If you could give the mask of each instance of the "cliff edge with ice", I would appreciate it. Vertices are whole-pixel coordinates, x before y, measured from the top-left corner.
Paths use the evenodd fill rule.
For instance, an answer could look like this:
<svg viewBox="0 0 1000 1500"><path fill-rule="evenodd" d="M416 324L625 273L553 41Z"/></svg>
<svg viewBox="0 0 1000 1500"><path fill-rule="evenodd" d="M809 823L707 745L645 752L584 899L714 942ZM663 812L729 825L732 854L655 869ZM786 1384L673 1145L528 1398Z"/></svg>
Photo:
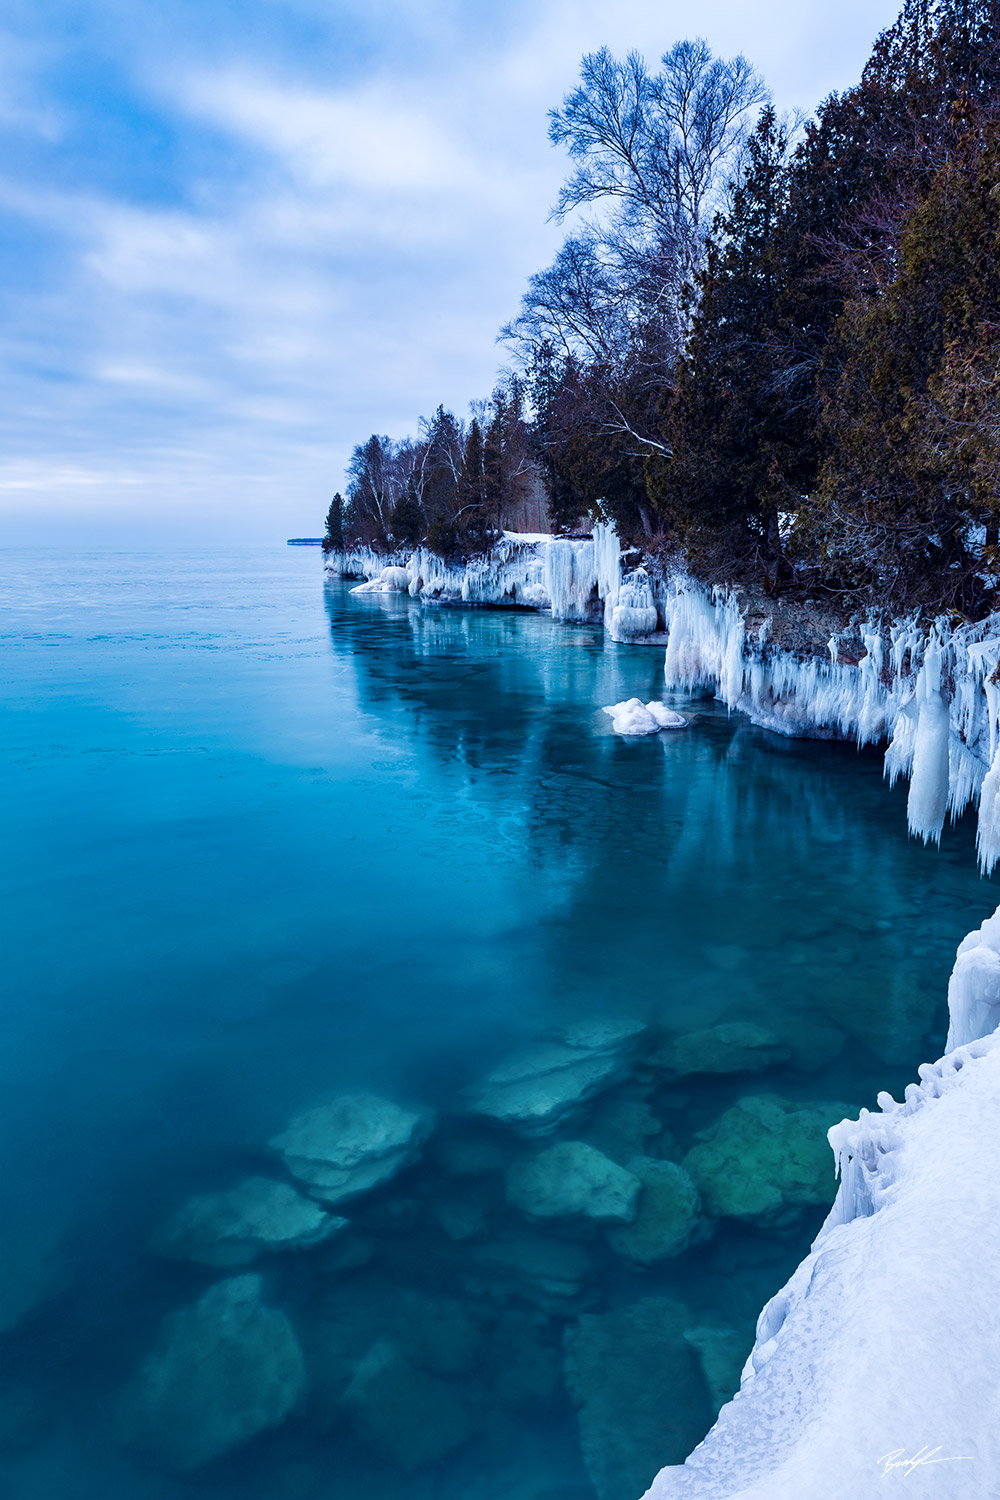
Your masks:
<svg viewBox="0 0 1000 1500"><path fill-rule="evenodd" d="M732 592L704 587L681 573L664 573L651 559L627 568L613 527L596 524L591 537L566 538L508 533L483 557L450 563L423 548L391 557L365 548L329 555L326 566L331 574L366 579L354 592L405 592L426 602L523 607L550 611L555 620L602 622L612 638L620 642L666 646L665 682L670 689L710 688L728 707L746 712L754 721L781 734L852 738L858 745L886 743L885 768L889 781L909 777L908 821L911 832L927 841L938 841L946 821L979 803L978 844L982 869L990 871L1000 856L1000 615L972 625L943 617L929 625L914 618L887 623L874 619L855 622L850 632L832 635L821 655L776 644L767 617L750 629L746 612Z"/></svg>
<svg viewBox="0 0 1000 1500"><path fill-rule="evenodd" d="M833 1127L829 1136L841 1177L837 1199L809 1255L761 1314L739 1393L723 1409L713 1430L683 1465L661 1470L646 1500L866 1500L905 1478L907 1496L938 1500L993 1500L1000 1471L1000 1306L996 1294L1000 1247L1000 1033L1000 909L960 946L949 988L951 1027L946 1056L919 1069L920 1082L909 1086L901 1103L880 1094L879 1110Z"/></svg>

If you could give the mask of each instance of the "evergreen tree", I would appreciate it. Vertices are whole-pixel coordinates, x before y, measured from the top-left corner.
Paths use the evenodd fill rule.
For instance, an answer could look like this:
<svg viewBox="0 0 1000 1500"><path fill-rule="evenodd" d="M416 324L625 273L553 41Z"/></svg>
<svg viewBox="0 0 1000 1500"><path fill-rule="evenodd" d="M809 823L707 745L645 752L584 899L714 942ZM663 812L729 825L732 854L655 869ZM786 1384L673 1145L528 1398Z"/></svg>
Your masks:
<svg viewBox="0 0 1000 1500"><path fill-rule="evenodd" d="M325 534L323 539L322 546L324 552L343 552L345 548L344 521L344 502L339 492L334 495L327 513Z"/></svg>
<svg viewBox="0 0 1000 1500"><path fill-rule="evenodd" d="M426 522L417 494L415 480L411 474L406 488L393 510L391 518L391 539L397 546L414 547L423 539L426 529Z"/></svg>

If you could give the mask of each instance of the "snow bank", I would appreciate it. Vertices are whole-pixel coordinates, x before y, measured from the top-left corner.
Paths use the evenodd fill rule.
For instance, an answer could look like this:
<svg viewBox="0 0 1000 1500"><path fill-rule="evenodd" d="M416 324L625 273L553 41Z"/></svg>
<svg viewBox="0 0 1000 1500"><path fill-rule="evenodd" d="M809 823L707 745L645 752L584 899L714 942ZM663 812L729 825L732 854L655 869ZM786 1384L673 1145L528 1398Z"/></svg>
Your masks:
<svg viewBox="0 0 1000 1500"><path fill-rule="evenodd" d="M923 1064L901 1103L881 1093L878 1110L834 1126L828 1133L842 1180L837 1199L808 1257L762 1312L739 1392L686 1464L662 1469L647 1494L650 1500L865 1500L906 1478L906 1495L938 1500L993 1500L1000 1471L1000 1300L995 1296L1000 1247L1000 1033L991 1029L1000 1018L1000 910L960 945L949 991L952 1031L963 1043L934 1064Z"/></svg>

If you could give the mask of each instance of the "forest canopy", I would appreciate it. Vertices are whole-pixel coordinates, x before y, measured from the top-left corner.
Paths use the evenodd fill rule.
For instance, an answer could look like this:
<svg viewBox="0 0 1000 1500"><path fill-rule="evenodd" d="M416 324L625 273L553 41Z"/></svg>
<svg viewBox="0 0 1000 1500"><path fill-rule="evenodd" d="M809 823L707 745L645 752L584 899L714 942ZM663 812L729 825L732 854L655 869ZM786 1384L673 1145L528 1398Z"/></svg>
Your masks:
<svg viewBox="0 0 1000 1500"><path fill-rule="evenodd" d="M502 528L571 531L611 519L625 541L684 561L701 578L827 598L834 604L954 610L973 617L993 606L1000 572L1000 0L908 0L896 22L879 37L857 86L825 100L808 123L778 117L760 78L745 58L716 59L702 39L675 43L653 70L635 53L620 61L604 49L582 59L579 84L550 115L549 139L569 152L571 170L552 213L568 230L553 263L531 277L519 311L499 335L514 363L467 423L440 407L412 441L373 436L353 452L345 500L330 506L328 547L358 542L467 555L488 546Z"/></svg>

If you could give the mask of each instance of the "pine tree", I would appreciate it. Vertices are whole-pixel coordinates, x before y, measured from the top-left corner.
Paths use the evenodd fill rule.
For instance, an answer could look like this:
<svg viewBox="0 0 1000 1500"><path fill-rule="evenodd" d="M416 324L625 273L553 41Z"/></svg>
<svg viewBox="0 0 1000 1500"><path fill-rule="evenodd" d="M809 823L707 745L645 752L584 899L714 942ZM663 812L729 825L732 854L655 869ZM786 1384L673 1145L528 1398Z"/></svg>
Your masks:
<svg viewBox="0 0 1000 1500"><path fill-rule="evenodd" d="M345 551L344 520L344 502L339 492L334 495L327 513L325 534L323 539L322 546L324 553Z"/></svg>

